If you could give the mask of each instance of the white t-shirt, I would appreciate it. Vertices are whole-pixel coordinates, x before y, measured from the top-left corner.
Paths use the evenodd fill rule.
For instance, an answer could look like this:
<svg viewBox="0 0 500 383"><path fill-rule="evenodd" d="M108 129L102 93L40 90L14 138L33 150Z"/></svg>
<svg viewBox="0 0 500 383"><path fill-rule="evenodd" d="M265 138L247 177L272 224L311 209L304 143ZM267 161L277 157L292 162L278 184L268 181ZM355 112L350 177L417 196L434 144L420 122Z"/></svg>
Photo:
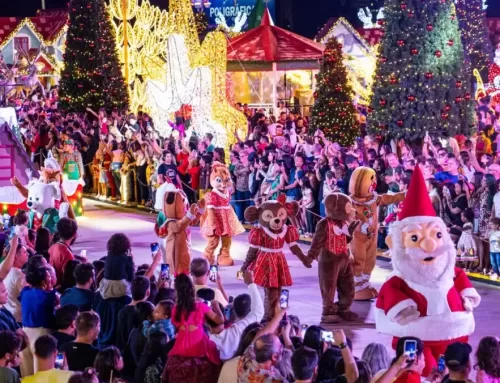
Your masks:
<svg viewBox="0 0 500 383"><path fill-rule="evenodd" d="M495 217L493 218L500 218L500 192L497 192L494 196L493 202L495 213Z"/></svg>
<svg viewBox="0 0 500 383"><path fill-rule="evenodd" d="M224 307L228 305L228 303L226 299L224 297L222 293L219 289L205 285L195 285L195 293L199 290L203 288L212 289L214 292L214 300L222 304Z"/></svg>
<svg viewBox="0 0 500 383"><path fill-rule="evenodd" d="M13 267L8 273L4 281L6 288L8 297L5 306L13 315L18 322L22 322L21 308L21 304L18 298L22 289L24 288L25 284L25 276L23 272L19 269Z"/></svg>

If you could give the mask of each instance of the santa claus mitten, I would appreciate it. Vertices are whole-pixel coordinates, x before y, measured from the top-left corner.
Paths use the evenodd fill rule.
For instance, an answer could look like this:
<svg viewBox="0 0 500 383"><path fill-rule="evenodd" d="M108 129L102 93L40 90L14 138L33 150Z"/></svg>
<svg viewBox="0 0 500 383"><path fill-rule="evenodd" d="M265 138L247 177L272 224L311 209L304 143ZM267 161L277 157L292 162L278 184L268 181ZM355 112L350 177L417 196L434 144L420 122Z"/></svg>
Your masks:
<svg viewBox="0 0 500 383"><path fill-rule="evenodd" d="M394 317L394 321L400 325L406 325L414 321L418 318L420 317L420 313L417 308L418 307L413 306L409 306L404 309L400 312Z"/></svg>
<svg viewBox="0 0 500 383"><path fill-rule="evenodd" d="M256 260L258 252L259 249L255 247L250 247L247 254L246 258L240 270L243 272L245 272L250 265Z"/></svg>

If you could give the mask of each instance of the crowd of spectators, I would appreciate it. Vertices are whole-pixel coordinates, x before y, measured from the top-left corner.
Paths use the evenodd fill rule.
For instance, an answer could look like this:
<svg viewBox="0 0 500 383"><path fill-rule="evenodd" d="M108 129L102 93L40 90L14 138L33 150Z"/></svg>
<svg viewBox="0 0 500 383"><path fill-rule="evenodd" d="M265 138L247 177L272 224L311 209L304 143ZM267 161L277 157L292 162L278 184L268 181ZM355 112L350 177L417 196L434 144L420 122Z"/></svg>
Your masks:
<svg viewBox="0 0 500 383"><path fill-rule="evenodd" d="M297 382L400 383L427 380L431 382L466 382L476 369L478 382L500 382L500 345L497 338L485 337L474 354L467 343L450 344L443 357L444 368L423 378L423 344L418 338L400 338L395 355L381 344L369 344L359 358L352 355L352 345L342 330L330 332L318 326L301 324L300 319L279 308L270 322L263 322L263 303L250 271L243 275L249 292L234 297L228 296L219 277L214 287L208 283L209 264L203 259L192 259L191 276L179 275L174 282L159 278L160 253L154 253L152 264L134 265L129 239L123 234L113 234L107 244L107 257L91 262L71 250L79 229L75 220L60 219L55 237L42 228L23 236L14 229L0 265L0 381L47 382L276 382ZM422 141L386 140L365 134L363 107L358 107L360 138L349 148L328 140L321 131L311 131L308 118L284 108L277 119L261 111L238 105L248 118L248 133L228 149L215 147L211 134L186 136L188 121L177 119L172 137L160 138L147 113L127 114L118 110L62 114L56 109L56 89L45 98L27 99L17 109L25 148L40 167L49 152L57 159L64 149L63 143L71 138L82 156L86 192L129 206L153 207L156 188L168 179L184 190L191 201L197 201L209 188L210 165L215 161L228 163L234 182L233 205L241 222L246 206L277 198L279 191L300 204L301 212L295 223L305 238L312 235L317 219L325 215L323 197L337 190L348 194L349 177L357 166L370 166L377 171L377 193L392 193L406 190L416 164L422 166L436 213L444 219L458 245L458 260L463 267L497 277L500 260L500 195L497 191L500 171L496 153L500 152L499 115L484 99L477 105L479 133L471 137L426 137ZM386 230L396 218L399 206L389 206L381 215L379 248L384 251ZM416 340L419 347L412 361L403 351L404 340ZM25 217L19 212L13 219L13 226L25 225Z"/></svg>

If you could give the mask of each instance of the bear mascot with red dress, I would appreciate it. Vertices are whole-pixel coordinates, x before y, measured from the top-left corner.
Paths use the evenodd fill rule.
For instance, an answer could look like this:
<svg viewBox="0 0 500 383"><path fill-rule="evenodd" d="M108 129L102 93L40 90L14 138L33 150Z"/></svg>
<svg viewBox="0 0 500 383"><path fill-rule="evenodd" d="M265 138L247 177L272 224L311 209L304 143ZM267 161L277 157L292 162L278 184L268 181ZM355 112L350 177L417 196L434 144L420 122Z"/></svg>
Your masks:
<svg viewBox="0 0 500 383"><path fill-rule="evenodd" d="M448 345L457 342L466 342L475 329L473 310L479 305L481 298L463 270L455 267L456 251L443 220L436 215L429 197L421 170L416 166L402 210L398 215L399 220L391 225L386 242L390 249L393 267L393 272L381 288L376 304L376 326L379 331L393 336L393 347L399 338L409 336L419 337L424 343L424 354L426 365L423 376L427 376L437 365L437 361Z"/></svg>

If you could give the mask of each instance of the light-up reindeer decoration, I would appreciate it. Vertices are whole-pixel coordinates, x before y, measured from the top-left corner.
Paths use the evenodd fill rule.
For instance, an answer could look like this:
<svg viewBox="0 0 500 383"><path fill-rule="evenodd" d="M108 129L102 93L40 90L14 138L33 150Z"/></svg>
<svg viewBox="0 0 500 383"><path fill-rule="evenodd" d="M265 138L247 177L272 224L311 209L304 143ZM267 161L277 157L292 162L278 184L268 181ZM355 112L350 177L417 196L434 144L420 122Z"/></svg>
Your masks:
<svg viewBox="0 0 500 383"><path fill-rule="evenodd" d="M222 12L218 9L216 9L216 19L215 17L216 24L220 26L224 30L228 32L239 33L241 32L247 21L248 17L245 12L239 11L234 21L234 26L230 27L228 25L225 17Z"/></svg>
<svg viewBox="0 0 500 383"><path fill-rule="evenodd" d="M29 94L30 93L39 86L44 97L45 95L45 90L42 83L40 81L37 74L38 70L35 64L39 57L41 53L42 46L40 46L31 58L29 52L19 47L16 49L20 56L25 59L27 63L26 69L26 74L17 77L17 85L23 89L27 89Z"/></svg>

